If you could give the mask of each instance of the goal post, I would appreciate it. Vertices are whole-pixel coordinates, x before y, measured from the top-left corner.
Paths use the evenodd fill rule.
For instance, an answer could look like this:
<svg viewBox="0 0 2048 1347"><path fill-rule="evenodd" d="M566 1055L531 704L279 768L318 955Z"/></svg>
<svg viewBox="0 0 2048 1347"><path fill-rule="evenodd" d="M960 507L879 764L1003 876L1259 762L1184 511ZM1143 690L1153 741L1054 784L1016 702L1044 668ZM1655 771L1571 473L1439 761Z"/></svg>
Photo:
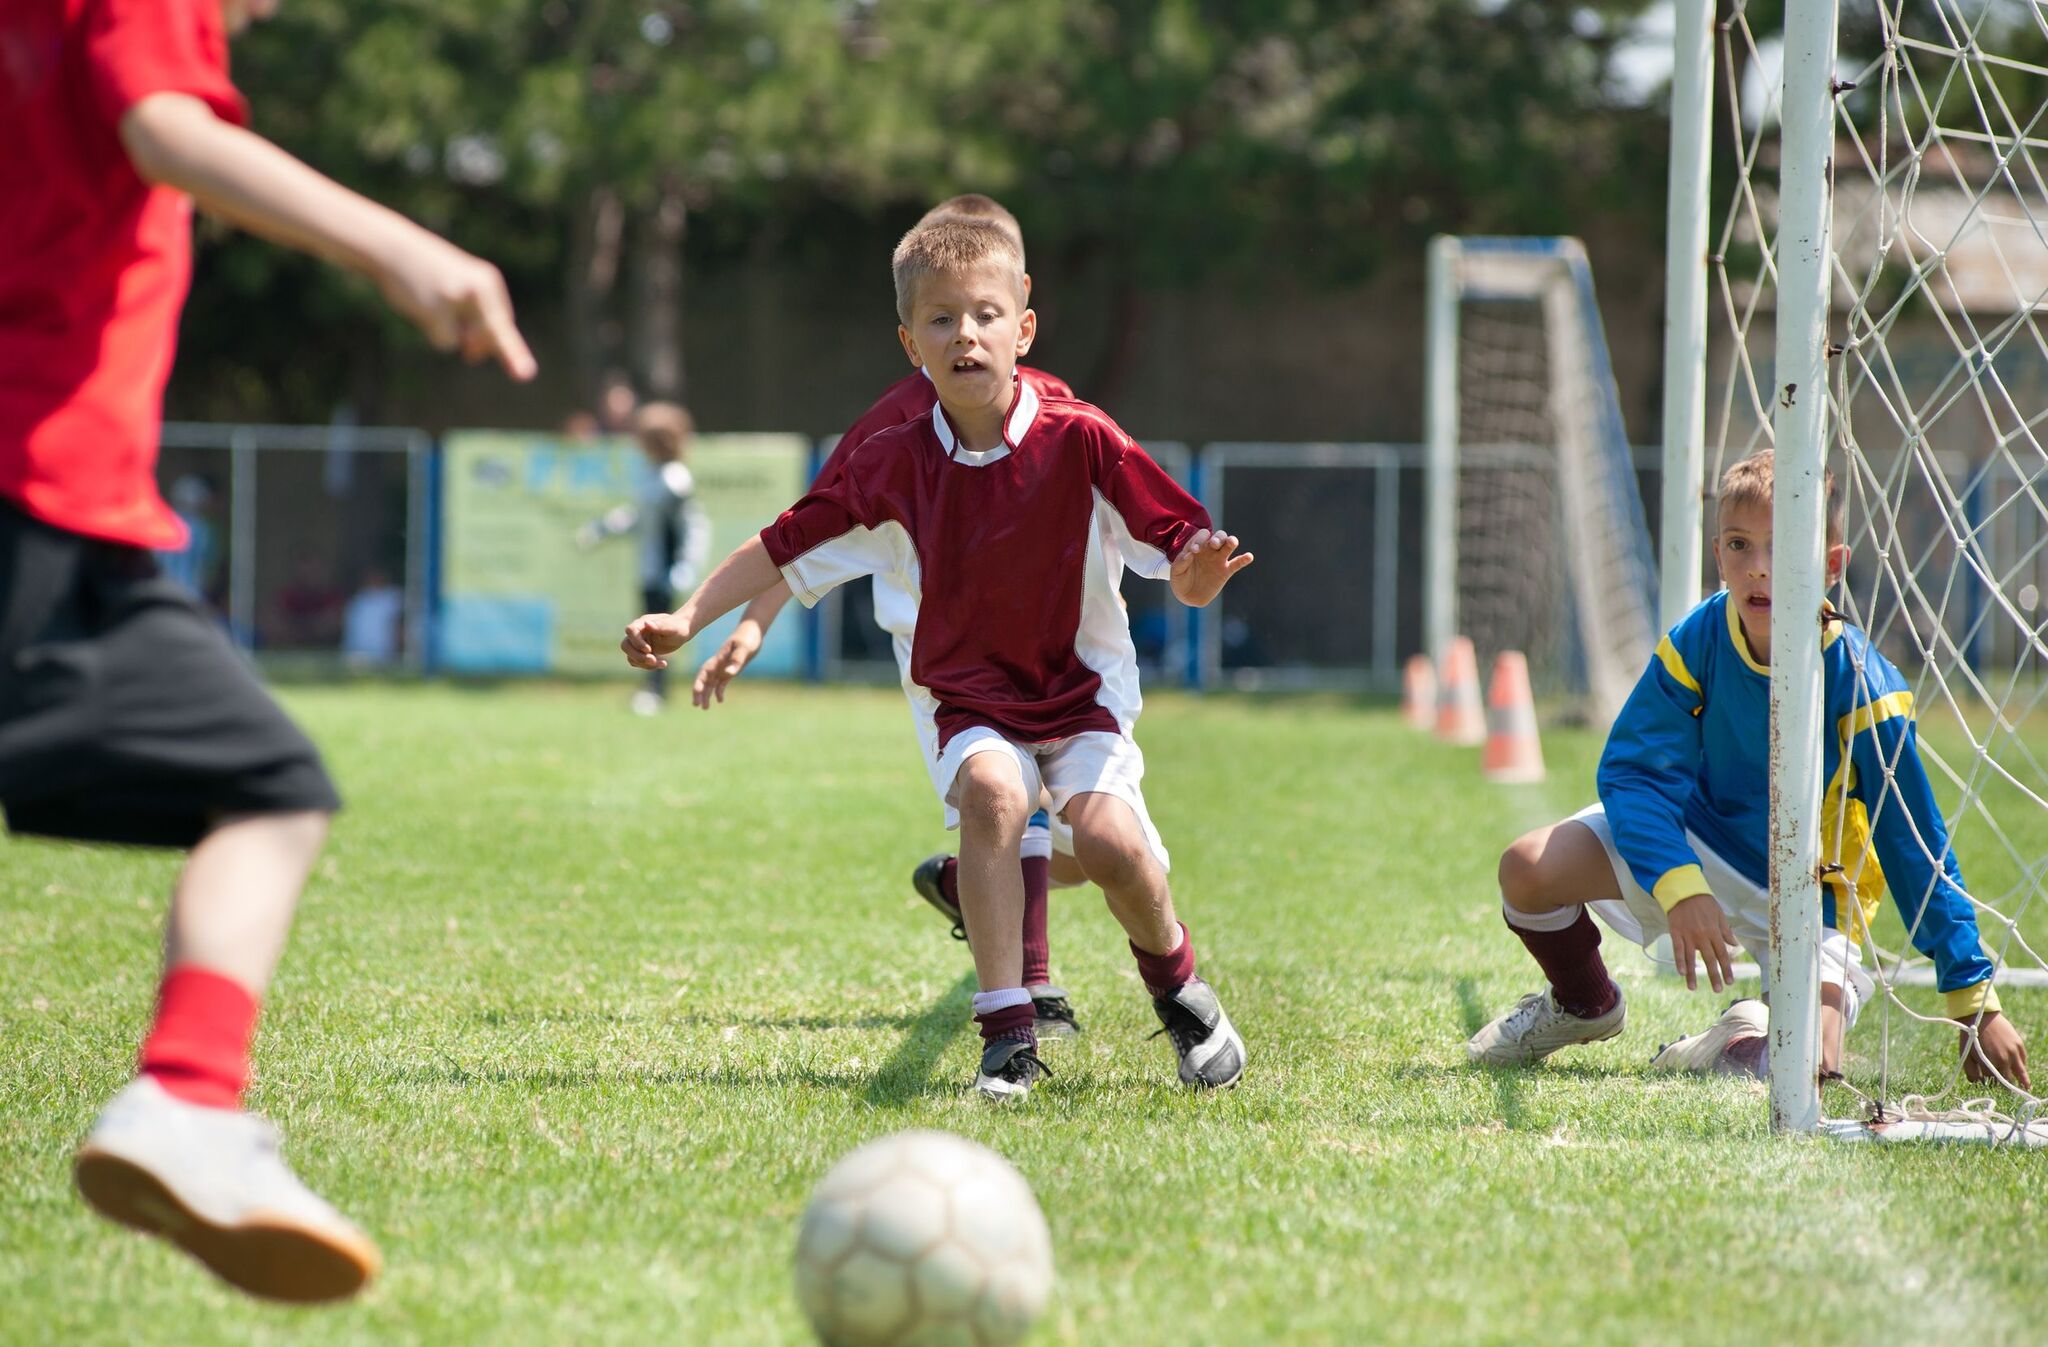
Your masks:
<svg viewBox="0 0 2048 1347"><path fill-rule="evenodd" d="M1664 613L1700 575L1701 513L1685 511L1735 458L1774 445L1769 863L1770 1115L1774 1129L1854 1140L1942 1139L2048 1146L2048 1089L1968 1079L1955 1046L1982 981L1944 989L1928 915L1937 899L1974 917L1980 950L1942 946L1949 967L1991 968L1990 990L2023 1033L2048 1030L2048 525L2048 8L2009 0L1787 0L1783 5L1677 0L1667 261ZM1855 944L1870 993L1845 1046L1841 1088L1816 1081L1824 903ZM1890 665L1908 689L1829 723L1820 617L1825 601L1862 634L1847 658L1861 698L1874 661ZM1847 574L1828 589L1826 477L1831 471L1846 506ZM1722 167L1707 247L1701 249L1689 186L1711 160ZM1700 454L1686 432L1700 388L1708 411ZM1871 838L1884 829L1900 871L1885 873ZM1704 340L1683 304L1708 293ZM1724 111L1702 116L1702 89L1717 88ZM1887 741L1875 721L1909 718ZM1941 818L1923 827L1928 791ZM1875 755L1873 743L1917 746Z"/></svg>
<svg viewBox="0 0 2048 1347"><path fill-rule="evenodd" d="M1590 720L1603 724L1616 713L1655 646L1656 577L1647 527L1585 249L1577 239L1565 237L1438 237L1429 251L1426 368L1426 575L1423 624L1428 651L1440 659L1453 636L1471 636L1483 659L1510 649L1526 654L1539 692L1579 698Z"/></svg>

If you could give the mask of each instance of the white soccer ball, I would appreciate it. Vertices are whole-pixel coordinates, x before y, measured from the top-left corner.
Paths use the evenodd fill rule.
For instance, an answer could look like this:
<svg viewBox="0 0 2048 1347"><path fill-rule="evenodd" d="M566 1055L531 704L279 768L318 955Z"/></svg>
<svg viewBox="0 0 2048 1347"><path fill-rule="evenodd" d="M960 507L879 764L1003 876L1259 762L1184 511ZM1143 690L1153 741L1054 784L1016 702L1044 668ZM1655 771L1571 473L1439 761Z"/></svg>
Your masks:
<svg viewBox="0 0 2048 1347"><path fill-rule="evenodd" d="M820 1182L804 1215L795 1257L798 1300L826 1347L1008 1347L1022 1339L1046 1303L1054 1274L1049 1233L1036 1199L1020 1173L997 1153L961 1137L936 1131L904 1131L865 1144L842 1159Z"/></svg>

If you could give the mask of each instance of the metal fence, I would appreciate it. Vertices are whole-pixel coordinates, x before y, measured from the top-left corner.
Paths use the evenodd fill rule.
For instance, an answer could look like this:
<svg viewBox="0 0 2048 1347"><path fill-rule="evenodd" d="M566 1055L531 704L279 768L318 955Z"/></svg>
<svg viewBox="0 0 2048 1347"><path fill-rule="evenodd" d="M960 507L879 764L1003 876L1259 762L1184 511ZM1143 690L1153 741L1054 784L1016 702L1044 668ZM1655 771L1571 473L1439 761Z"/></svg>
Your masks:
<svg viewBox="0 0 2048 1347"><path fill-rule="evenodd" d="M271 661L432 670L440 561L439 446L424 430L399 428L173 424L165 426L160 473L166 494L194 527L193 547L164 561L213 605L236 640ZM1125 596L1145 678L1151 686L1392 691L1406 656L1422 648L1424 447L1416 444L1151 443L1147 449L1259 557L1208 610L1190 610L1172 600L1166 585L1126 577ZM813 611L783 617L808 623L806 672L818 679L890 682L897 677L886 639L874 626L868 584L846 585ZM1637 478L1646 500L1658 499L1658 455L1637 449ZM381 646L362 629L394 612L398 638ZM1467 470L1487 471L1491 460L1476 454Z"/></svg>
<svg viewBox="0 0 2048 1347"><path fill-rule="evenodd" d="M193 535L185 550L162 555L163 564L216 612L238 644L268 656L343 661L362 667L424 668L429 647L433 566L432 437L417 429L168 423L163 430L159 475L166 495Z"/></svg>

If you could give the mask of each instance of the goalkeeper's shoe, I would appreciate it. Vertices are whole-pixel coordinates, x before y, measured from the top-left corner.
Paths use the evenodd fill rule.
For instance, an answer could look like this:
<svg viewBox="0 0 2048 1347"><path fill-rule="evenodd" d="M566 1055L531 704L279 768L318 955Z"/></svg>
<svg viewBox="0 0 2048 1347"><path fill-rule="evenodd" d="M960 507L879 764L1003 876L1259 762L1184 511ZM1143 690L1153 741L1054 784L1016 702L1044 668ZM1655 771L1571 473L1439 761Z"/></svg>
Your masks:
<svg viewBox="0 0 2048 1347"><path fill-rule="evenodd" d="M1747 1068L1731 1067L1725 1060L1726 1051L1741 1040L1764 1038L1768 1032L1768 1008L1760 999L1746 998L1732 1003L1717 1021L1707 1029L1663 1046L1650 1063L1653 1070L1704 1073L1728 1070L1746 1072Z"/></svg>
<svg viewBox="0 0 2048 1347"><path fill-rule="evenodd" d="M176 1244L225 1281L252 1295L288 1302L325 1302L354 1294L378 1273L381 1258L370 1239L294 1176L279 1154L277 1133L267 1121L242 1112L196 1105L176 1098L147 1076L134 1080L109 1103L75 1155L75 1180L83 1198L109 1219Z"/></svg>
<svg viewBox="0 0 2048 1347"><path fill-rule="evenodd" d="M999 1038L987 1043L974 1087L982 1096L996 1102L1011 1102L1023 1098L1038 1081L1050 1075L1049 1070L1036 1054L1034 1045L1018 1039Z"/></svg>
<svg viewBox="0 0 2048 1347"><path fill-rule="evenodd" d="M1572 1015L1559 1006L1548 989L1525 996L1510 1010L1476 1032L1465 1044L1468 1060L1475 1065L1500 1066L1531 1065L1565 1047L1602 1041L1620 1034L1626 1019L1625 1002L1617 985L1615 1005L1604 1014L1589 1018Z"/></svg>
<svg viewBox="0 0 2048 1347"><path fill-rule="evenodd" d="M957 940L965 941L967 937L962 914L956 898L948 895L946 881L948 874L957 864L954 856L947 853L940 853L929 857L918 865L913 872L912 881L915 891L951 923L951 935Z"/></svg>

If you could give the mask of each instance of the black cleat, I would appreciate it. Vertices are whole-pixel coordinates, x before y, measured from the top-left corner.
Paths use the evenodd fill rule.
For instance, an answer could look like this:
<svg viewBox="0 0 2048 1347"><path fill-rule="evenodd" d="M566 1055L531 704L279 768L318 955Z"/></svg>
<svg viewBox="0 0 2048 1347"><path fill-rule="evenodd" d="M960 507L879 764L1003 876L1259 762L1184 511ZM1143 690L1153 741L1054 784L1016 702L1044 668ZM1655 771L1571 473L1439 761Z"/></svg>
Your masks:
<svg viewBox="0 0 2048 1347"><path fill-rule="evenodd" d="M1211 986L1199 978L1194 978L1170 996L1153 998L1154 1008L1164 1028L1157 1032L1169 1036L1179 1059L1179 1077L1184 1084L1201 1088L1225 1088L1235 1085L1243 1074L1246 1054L1243 1040L1231 1024Z"/></svg>
<svg viewBox="0 0 2048 1347"><path fill-rule="evenodd" d="M1003 1038L991 1041L985 1049L974 1088L986 1098L998 1102L1009 1102L1025 1097L1038 1081L1051 1075L1049 1070L1036 1054L1033 1045L1016 1039Z"/></svg>
<svg viewBox="0 0 2048 1347"><path fill-rule="evenodd" d="M957 903L946 896L942 881L946 866L955 859L950 853L940 853L929 857L914 869L912 879L914 890L951 923L951 935L957 940L965 941L967 936L961 911Z"/></svg>
<svg viewBox="0 0 2048 1347"><path fill-rule="evenodd" d="M1079 1036L1081 1031L1076 1015L1063 989L1047 984L1038 984L1029 988L1035 1014L1034 1031L1039 1038L1071 1038Z"/></svg>

